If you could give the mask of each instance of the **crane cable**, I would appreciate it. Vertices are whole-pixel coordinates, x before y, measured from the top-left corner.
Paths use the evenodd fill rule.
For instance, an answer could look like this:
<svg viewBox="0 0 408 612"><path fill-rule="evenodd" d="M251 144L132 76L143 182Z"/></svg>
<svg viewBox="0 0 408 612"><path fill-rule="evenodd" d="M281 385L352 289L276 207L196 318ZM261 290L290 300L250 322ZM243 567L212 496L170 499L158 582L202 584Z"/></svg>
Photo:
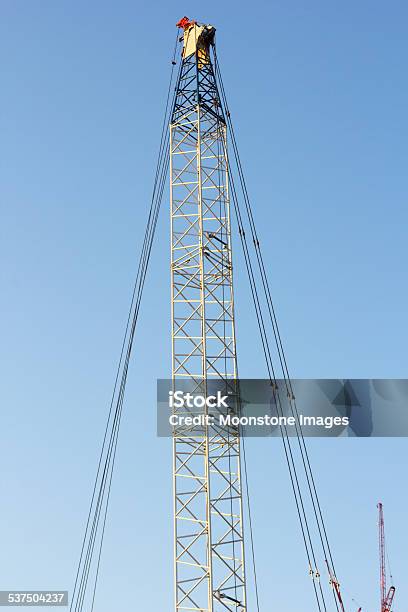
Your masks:
<svg viewBox="0 0 408 612"><path fill-rule="evenodd" d="M246 236L244 230L233 178L230 174L230 181L232 197L234 205L234 209L237 216L241 241L243 247L245 262L250 282L251 291L254 303L256 315L269 376L271 383L276 380L262 313L261 309L251 261L246 240ZM288 439L287 431L281 426L281 436L283 443L294 495L305 547L310 568L312 568L312 560L316 564L316 560L305 510L301 491L292 453ZM320 597L315 584L313 583L318 609L321 610L320 599L322 600L323 609L327 611L320 583L319 586ZM277 398L279 411L281 414L280 402L280 398L278 394Z"/></svg>
<svg viewBox="0 0 408 612"><path fill-rule="evenodd" d="M215 48L214 49L215 62L220 89L226 113L226 120L230 131L234 154L245 203L246 210L250 224L251 234L253 241L264 292L267 302L269 315L271 323L288 396L293 416L299 416L290 378L286 359L278 326L265 267L255 225L251 206L237 146L229 109ZM330 559L331 565L329 569L330 579L335 580L338 585L335 575L333 558L325 526L308 453L301 427L296 425L296 430L298 442L311 500L322 547L326 560ZM246 239L241 225L240 236ZM272 367L273 378L275 383L274 371ZM335 602L338 610L337 600L335 596ZM233 196L236 190L232 189ZM267 339L264 343L268 346ZM267 350L268 356L270 356L269 350ZM295 423L299 422L295 418Z"/></svg>
<svg viewBox="0 0 408 612"><path fill-rule="evenodd" d="M259 241L254 222L251 205L248 194L240 160L234 132L231 120L220 71L218 69L221 90L227 112L227 119L230 129L234 152L239 174L247 212L250 223L252 237L256 252L258 265L261 275L262 283L265 295L267 299L268 309L285 381L287 388L287 392L293 416L298 415L295 397L294 396L276 316L273 304ZM296 425L296 431L301 455L306 477L323 551L325 555L327 564L327 557L329 557L331 562L331 568L328 567L331 581L335 581L338 587L337 580L335 576L333 559L322 514L321 508L311 467L306 445L301 427ZM338 608L336 596L335 598L336 606ZM299 419L295 419L296 424Z"/></svg>
<svg viewBox="0 0 408 612"><path fill-rule="evenodd" d="M260 603L258 581L258 576L256 562L254 537L253 528L252 513L249 490L249 483L245 442L244 438L241 437L243 472L245 488L248 520L250 539L250 548L251 552L252 568L254 579L254 587L257 612L260 612ZM219 113L217 111L217 117L216 121L217 129L217 149L218 159L220 160L222 155L224 155L225 161L225 171L228 171L228 158L225 153L227 144L225 140L226 135L223 131L224 122L221 122ZM232 534L232 539L234 563L235 591L235 598L237 598L237 587L235 557L235 532L233 529ZM218 164L218 183L220 186L224 183L221 174L221 162L219 160ZM223 241L223 226L221 223L221 241ZM239 380L238 369L238 364L236 364L236 376ZM214 66L214 80L216 83L216 66ZM233 512L232 509L232 498L231 501L231 516ZM226 195L224 195L224 204L227 199ZM224 338L226 333L224 324ZM228 441L230 435L228 429ZM223 300L224 298L224 287L223 289ZM220 211L220 219L221 217L221 209ZM231 464L229 468L231 472ZM235 350L237 355L237 348ZM222 145L220 143L221 139Z"/></svg>
<svg viewBox="0 0 408 612"><path fill-rule="evenodd" d="M229 172L229 180L234 208L237 218L240 237L244 255L245 263L249 279L252 298L254 303L256 316L270 381L276 382L276 378L261 308L250 255L243 226L243 222L233 176ZM281 424L280 426L282 439L291 482L307 557L310 569L312 565L312 559L316 568L316 560L301 491L288 436ZM247 493L248 516L250 531L251 548L257 606L259 611L259 599L252 522L248 488L245 446L243 444L243 451L244 471ZM319 612L323 609L327 610L320 582L318 591L314 580L313 586ZM226 160L227 158L226 143L224 143ZM280 397L278 394L277 399L280 406ZM281 406L278 410L282 413Z"/></svg>
<svg viewBox="0 0 408 612"><path fill-rule="evenodd" d="M273 330L279 357L280 364L283 371L287 394L291 408L292 416L296 416L295 425L299 447L307 479L309 492L316 516L316 520L323 549L326 555L326 551L323 542L323 533L325 542L331 563L331 567L335 576L333 558L325 526L320 503L310 462L309 456L302 428L299 424L299 413L297 407L282 341L267 275L253 216L252 209L248 193L233 129L232 122L230 122L230 126L234 151L235 152L240 174L241 182L244 190L246 207L251 226L251 231L265 295L267 299L268 310ZM320 517L321 527L317 518Z"/></svg>
<svg viewBox="0 0 408 612"><path fill-rule="evenodd" d="M110 496L125 391L129 364L146 276L169 165L169 138L168 125L171 106L170 99L178 40L178 31L173 55L171 75L168 90L152 196L145 232L143 244L139 260L118 366L105 430L91 500L74 586L70 608L70 612L81 612L84 606L95 547L98 537L99 545L92 596L92 611L94 605ZM101 524L101 514L103 519Z"/></svg>
<svg viewBox="0 0 408 612"><path fill-rule="evenodd" d="M258 291L256 286L252 264L250 258L245 232L242 223L242 218L236 193L234 181L231 174L229 178L234 209L238 220L239 233L244 254L245 263L250 283L251 294L254 304L258 326L260 332L262 345L269 377L276 398L278 415L282 417L283 413L279 394L275 394L276 377L271 357L264 319L262 313ZM317 566L313 545L299 481L287 430L285 426L280 424L281 437L288 467L298 515L309 566L311 568ZM324 600L324 596L319 582L320 598L316 586L315 582L312 583L314 589L319 611L321 611L320 599L322 600L323 610L327 610Z"/></svg>

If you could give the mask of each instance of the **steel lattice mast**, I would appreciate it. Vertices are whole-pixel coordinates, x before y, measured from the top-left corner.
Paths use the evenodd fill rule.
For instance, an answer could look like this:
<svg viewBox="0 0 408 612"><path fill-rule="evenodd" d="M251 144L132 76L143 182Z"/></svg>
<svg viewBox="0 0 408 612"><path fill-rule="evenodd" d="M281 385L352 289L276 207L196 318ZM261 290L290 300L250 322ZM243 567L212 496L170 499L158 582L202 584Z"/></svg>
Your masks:
<svg viewBox="0 0 408 612"><path fill-rule="evenodd" d="M205 393L210 380L221 379L228 386L234 385L237 373L234 319L234 312L226 125L210 54L215 32L213 26L201 26L184 18L178 25L184 29L182 61L170 127L171 282L172 292L172 367L173 385L187 381ZM174 458L174 532L175 610L198 610L202 612L233 610L246 610L246 596L240 464L240 444L238 431L228 428L217 432L205 430L205 435L173 435Z"/></svg>

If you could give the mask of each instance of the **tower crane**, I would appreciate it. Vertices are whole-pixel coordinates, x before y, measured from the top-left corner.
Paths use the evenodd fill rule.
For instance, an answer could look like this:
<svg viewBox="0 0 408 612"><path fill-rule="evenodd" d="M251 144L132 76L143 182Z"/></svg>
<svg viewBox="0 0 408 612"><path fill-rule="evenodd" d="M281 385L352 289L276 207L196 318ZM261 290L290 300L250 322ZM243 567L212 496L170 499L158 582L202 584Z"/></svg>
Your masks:
<svg viewBox="0 0 408 612"><path fill-rule="evenodd" d="M387 593L386 575L385 552L385 535L384 520L383 505L380 501L377 506L379 513L379 544L380 566L380 593L381 599L380 612L391 612L395 591L395 587L391 585Z"/></svg>

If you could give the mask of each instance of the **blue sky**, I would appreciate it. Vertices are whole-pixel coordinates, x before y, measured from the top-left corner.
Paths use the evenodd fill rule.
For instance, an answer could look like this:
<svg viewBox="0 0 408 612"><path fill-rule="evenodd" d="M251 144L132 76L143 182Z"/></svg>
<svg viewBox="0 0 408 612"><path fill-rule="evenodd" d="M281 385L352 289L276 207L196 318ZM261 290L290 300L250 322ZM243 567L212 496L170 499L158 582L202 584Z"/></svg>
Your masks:
<svg viewBox="0 0 408 612"><path fill-rule="evenodd" d="M0 589L71 589L150 195L177 21L183 14L217 25L220 61L292 375L296 377L407 377L406 359L408 290L405 279L407 210L407 5L402 2L251 2L248 6L210 1L196 13L189 3L86 2L2 0L0 10L1 99L0 114L1 405L0 486ZM131 369L96 611L128 607L170 610L172 605L171 443L155 437L155 383L170 373L168 200L165 196ZM353 596L366 610L378 608L377 500L384 501L391 566L398 589L396 611L407 602L406 440L347 440L314 440L309 446L339 574L348 603ZM279 441L256 440L247 445L262 609L313 610L311 589ZM262 377L265 373L240 254L235 255L239 363L242 377Z"/></svg>

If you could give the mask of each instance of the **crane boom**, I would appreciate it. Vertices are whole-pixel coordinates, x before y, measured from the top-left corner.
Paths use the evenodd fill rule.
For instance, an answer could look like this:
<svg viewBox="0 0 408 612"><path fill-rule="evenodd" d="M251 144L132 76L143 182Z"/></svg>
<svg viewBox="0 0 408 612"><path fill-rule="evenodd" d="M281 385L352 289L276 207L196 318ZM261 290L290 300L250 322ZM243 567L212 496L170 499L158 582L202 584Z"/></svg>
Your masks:
<svg viewBox="0 0 408 612"><path fill-rule="evenodd" d="M395 593L395 587L391 585L387 593L386 575L385 552L385 535L384 518L383 505L380 501L377 506L379 511L379 545L380 567L380 591L381 603L380 612L391 612L391 609Z"/></svg>
<svg viewBox="0 0 408 612"><path fill-rule="evenodd" d="M237 376L235 336L226 122L211 57L215 28L184 17L177 25L184 31L182 59L170 124L171 279L172 297L172 372L173 386L187 383L204 395L211 381L220 380L227 387L234 386ZM175 612L190 610L205 612L245 611L247 607L244 562L244 544L240 463L240 437L238 431L228 427L221 431L183 434L174 433L173 442Z"/></svg>
<svg viewBox="0 0 408 612"><path fill-rule="evenodd" d="M386 582L385 559L385 544L384 523L383 506L381 502L378 504L379 516L379 546L380 568L380 597L381 605L380 612L383 612L384 608L384 604L386 597Z"/></svg>

